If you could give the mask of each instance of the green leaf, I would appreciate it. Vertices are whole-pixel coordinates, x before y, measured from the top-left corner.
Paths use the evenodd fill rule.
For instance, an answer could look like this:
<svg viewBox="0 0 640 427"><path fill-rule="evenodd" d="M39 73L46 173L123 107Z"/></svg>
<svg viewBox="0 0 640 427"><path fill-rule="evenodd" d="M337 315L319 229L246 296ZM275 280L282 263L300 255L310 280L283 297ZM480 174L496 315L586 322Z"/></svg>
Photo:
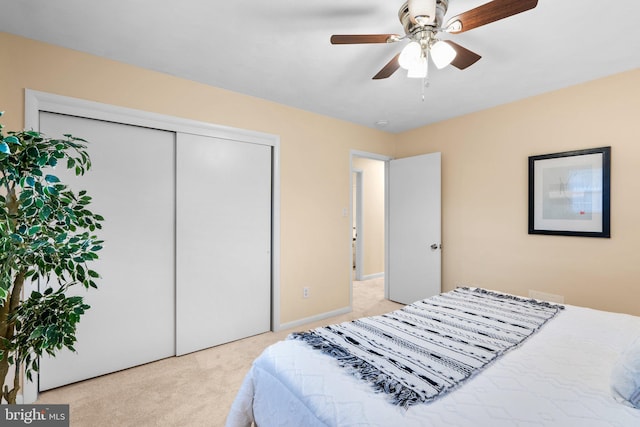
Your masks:
<svg viewBox="0 0 640 427"><path fill-rule="evenodd" d="M31 206L34 202L34 199L30 197L28 198L22 199L22 207L26 209L27 208Z"/></svg>
<svg viewBox="0 0 640 427"><path fill-rule="evenodd" d="M9 154L11 153L10 149L6 142L2 141L4 142L0 142L0 153Z"/></svg>
<svg viewBox="0 0 640 427"><path fill-rule="evenodd" d="M28 235L32 236L33 235L40 232L42 228L40 225L35 225L28 229Z"/></svg>
<svg viewBox="0 0 640 427"><path fill-rule="evenodd" d="M53 186L47 186L49 187L45 187L44 190L45 194L52 196L55 196L59 194L57 189Z"/></svg>
<svg viewBox="0 0 640 427"><path fill-rule="evenodd" d="M74 296L68 298L69 303L74 305L82 303L83 299L83 297L79 296Z"/></svg>
<svg viewBox="0 0 640 427"><path fill-rule="evenodd" d="M52 175L51 175L46 175L44 180L50 183L57 183L61 181L56 176Z"/></svg>
<svg viewBox="0 0 640 427"><path fill-rule="evenodd" d="M21 145L19 139L15 136L11 135L13 136L9 136L3 139L3 142L8 143L19 145Z"/></svg>
<svg viewBox="0 0 640 427"><path fill-rule="evenodd" d="M39 326L35 328L29 337L29 340L40 338L43 334L44 327L43 326Z"/></svg>
<svg viewBox="0 0 640 427"><path fill-rule="evenodd" d="M38 163L40 159L40 153L37 147L33 146L31 146L27 148L26 153L29 156L33 158L38 159ZM46 160L45 158L45 162L46 164Z"/></svg>
<svg viewBox="0 0 640 427"><path fill-rule="evenodd" d="M36 182L34 188L35 192L41 195L44 194L43 191L43 186L38 182Z"/></svg>
<svg viewBox="0 0 640 427"><path fill-rule="evenodd" d="M48 219L51 214L51 208L48 206L44 206L41 211L40 214L40 218L44 221L46 221Z"/></svg>

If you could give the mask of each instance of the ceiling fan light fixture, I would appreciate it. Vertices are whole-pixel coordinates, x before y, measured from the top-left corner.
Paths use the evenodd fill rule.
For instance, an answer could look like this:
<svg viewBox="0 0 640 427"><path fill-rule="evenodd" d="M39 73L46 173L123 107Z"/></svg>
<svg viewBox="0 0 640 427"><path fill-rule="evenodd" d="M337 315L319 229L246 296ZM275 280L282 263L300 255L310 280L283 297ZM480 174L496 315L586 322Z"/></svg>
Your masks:
<svg viewBox="0 0 640 427"><path fill-rule="evenodd" d="M428 71L428 62L426 57L422 56L408 69L407 76L409 78L421 78L423 79L427 77Z"/></svg>
<svg viewBox="0 0 640 427"><path fill-rule="evenodd" d="M452 46L445 42L439 40L431 46L431 57L434 63L438 69L442 69L451 63L455 58L457 54L456 50Z"/></svg>
<svg viewBox="0 0 640 427"><path fill-rule="evenodd" d="M398 62L401 67L408 70L418 62L422 56L422 48L420 44L416 41L412 41L406 45L401 52L398 58Z"/></svg>

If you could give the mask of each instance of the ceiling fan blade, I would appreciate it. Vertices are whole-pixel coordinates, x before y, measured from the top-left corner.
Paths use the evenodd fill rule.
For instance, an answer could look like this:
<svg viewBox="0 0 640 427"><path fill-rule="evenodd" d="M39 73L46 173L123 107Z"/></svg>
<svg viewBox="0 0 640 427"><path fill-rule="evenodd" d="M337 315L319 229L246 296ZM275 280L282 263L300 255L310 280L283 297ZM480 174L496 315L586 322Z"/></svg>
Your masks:
<svg viewBox="0 0 640 427"><path fill-rule="evenodd" d="M331 39L331 44L353 44L376 43L389 43L398 41L401 37L397 34L369 34L367 35L332 35L330 41Z"/></svg>
<svg viewBox="0 0 640 427"><path fill-rule="evenodd" d="M399 53L393 57L372 79L382 79L390 77L400 66L398 59L401 53Z"/></svg>
<svg viewBox="0 0 640 427"><path fill-rule="evenodd" d="M466 68L472 65L480 59L481 59L481 56L467 49L452 41L448 40L441 40L451 46L457 53L455 58L450 64L461 70Z"/></svg>
<svg viewBox="0 0 640 427"><path fill-rule="evenodd" d="M538 0L495 0L458 15L448 20L444 28L448 33L460 33L503 19L534 8L537 6Z"/></svg>

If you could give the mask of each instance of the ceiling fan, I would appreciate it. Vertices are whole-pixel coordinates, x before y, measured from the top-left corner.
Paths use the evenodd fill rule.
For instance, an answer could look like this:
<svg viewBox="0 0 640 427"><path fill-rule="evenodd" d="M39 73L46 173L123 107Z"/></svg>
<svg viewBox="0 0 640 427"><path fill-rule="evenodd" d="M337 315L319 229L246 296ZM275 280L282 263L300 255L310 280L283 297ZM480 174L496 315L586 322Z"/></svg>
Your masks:
<svg viewBox="0 0 640 427"><path fill-rule="evenodd" d="M439 32L454 34L461 33L514 15L537 7L538 0L494 0L450 18L443 24L450 0L407 0L399 9L398 16L406 35L388 34L331 35L331 44L395 43L405 39L411 40L401 52L395 55L372 79L383 79L390 76L401 67L408 70L408 77L426 78L429 56L438 68L442 68L450 64L459 69L465 69L479 60L481 56L450 40L441 40L437 38Z"/></svg>

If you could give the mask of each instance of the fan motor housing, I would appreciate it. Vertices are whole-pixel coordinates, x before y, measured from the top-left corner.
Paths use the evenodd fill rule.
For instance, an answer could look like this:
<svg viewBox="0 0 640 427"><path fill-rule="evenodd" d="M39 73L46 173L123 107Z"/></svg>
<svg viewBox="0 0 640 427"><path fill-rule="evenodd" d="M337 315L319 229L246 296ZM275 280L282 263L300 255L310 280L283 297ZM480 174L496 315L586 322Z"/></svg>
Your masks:
<svg viewBox="0 0 640 427"><path fill-rule="evenodd" d="M409 11L409 1L407 1L399 8L398 16L406 34L411 37L412 36L427 29L432 31L440 28L443 22L444 16L447 12L449 0L437 0L436 5L436 18L432 25L421 26L413 22L412 22Z"/></svg>

